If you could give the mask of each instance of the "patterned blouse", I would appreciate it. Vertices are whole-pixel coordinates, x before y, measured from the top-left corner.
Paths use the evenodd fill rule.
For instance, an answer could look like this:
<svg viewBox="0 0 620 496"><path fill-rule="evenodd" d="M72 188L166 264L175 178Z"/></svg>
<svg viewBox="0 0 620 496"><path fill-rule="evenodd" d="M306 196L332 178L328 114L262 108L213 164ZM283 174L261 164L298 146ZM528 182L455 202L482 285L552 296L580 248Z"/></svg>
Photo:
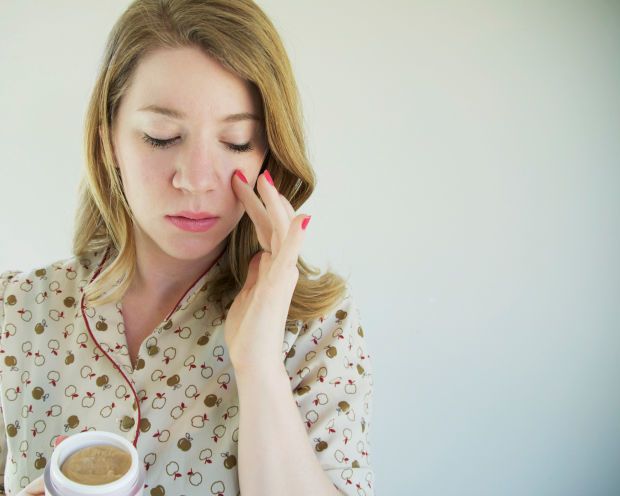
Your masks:
<svg viewBox="0 0 620 496"><path fill-rule="evenodd" d="M0 273L0 484L0 494L14 495L43 473L57 437L88 430L105 430L122 435L136 446L147 473L144 494L154 496L240 495L237 468L239 414L239 400L234 373L224 339L225 310L207 300L205 291L211 279L224 269L228 259L223 255L191 285L177 305L140 345L134 368L129 357L120 302L90 307L85 305L83 289L118 253L110 247L85 256L67 258L27 272L10 270ZM372 369L357 308L347 284L347 294L333 313L287 328L283 345L283 360L290 379L291 388L320 463L335 486L346 495L373 495L374 474L369 461L369 431L372 402Z"/></svg>

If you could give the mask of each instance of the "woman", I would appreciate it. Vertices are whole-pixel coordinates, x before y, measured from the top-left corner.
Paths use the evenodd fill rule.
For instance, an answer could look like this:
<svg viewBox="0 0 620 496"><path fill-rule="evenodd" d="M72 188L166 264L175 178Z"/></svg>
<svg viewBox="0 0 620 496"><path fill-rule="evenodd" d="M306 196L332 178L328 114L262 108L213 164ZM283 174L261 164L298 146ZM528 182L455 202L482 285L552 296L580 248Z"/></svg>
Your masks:
<svg viewBox="0 0 620 496"><path fill-rule="evenodd" d="M373 494L373 473L368 460L372 375L358 311L347 283L339 275L312 270L299 256L310 216L295 213L313 191L315 179L305 153L298 95L288 58L272 23L252 0L135 0L114 25L86 115L86 174L82 181L72 257L26 272L5 270L0 276L3 423L0 461L7 495L43 495L42 474L55 444L66 436L89 429L108 430L126 436L136 447L147 470L145 495L261 494L281 495Z"/></svg>

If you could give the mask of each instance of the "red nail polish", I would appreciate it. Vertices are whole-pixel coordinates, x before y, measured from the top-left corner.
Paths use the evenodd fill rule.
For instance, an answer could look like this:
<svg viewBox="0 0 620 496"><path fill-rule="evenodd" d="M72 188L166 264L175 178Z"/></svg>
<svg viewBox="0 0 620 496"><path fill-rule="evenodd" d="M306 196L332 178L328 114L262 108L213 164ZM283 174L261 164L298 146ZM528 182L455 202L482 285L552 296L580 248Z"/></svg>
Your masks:
<svg viewBox="0 0 620 496"><path fill-rule="evenodd" d="M241 179L244 183L248 184L248 181L244 174L239 170L236 170L235 173L235 175Z"/></svg>
<svg viewBox="0 0 620 496"><path fill-rule="evenodd" d="M268 182L273 186L274 184L273 180L268 170L265 170L264 175Z"/></svg>
<svg viewBox="0 0 620 496"><path fill-rule="evenodd" d="M311 216L307 216L303 221L301 227L305 230L309 222L310 222Z"/></svg>

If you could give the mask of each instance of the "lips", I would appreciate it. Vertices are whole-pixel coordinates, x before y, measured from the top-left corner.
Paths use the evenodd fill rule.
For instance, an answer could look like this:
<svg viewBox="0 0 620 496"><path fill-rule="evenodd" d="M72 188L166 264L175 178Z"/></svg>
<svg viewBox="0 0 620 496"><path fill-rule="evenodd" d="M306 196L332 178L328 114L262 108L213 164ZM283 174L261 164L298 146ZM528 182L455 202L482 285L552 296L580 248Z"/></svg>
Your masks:
<svg viewBox="0 0 620 496"><path fill-rule="evenodd" d="M182 211L171 215L174 217L180 217L195 220L199 220L213 218L217 218L217 216L209 212L204 211L204 212Z"/></svg>
<svg viewBox="0 0 620 496"><path fill-rule="evenodd" d="M165 216L169 221L178 228L185 231L194 232L202 232L207 231L213 227L217 223L218 219L217 217L206 218L200 219L191 219L181 216Z"/></svg>

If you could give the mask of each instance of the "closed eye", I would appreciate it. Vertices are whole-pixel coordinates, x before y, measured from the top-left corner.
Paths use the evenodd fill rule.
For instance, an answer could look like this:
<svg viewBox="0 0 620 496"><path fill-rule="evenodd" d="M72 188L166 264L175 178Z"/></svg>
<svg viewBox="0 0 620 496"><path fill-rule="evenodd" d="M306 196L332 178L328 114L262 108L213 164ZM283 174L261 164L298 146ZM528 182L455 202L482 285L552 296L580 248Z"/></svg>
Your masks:
<svg viewBox="0 0 620 496"><path fill-rule="evenodd" d="M177 139L175 138L164 140L154 138L146 134L143 134L143 141L144 141L154 148L167 148L173 144ZM232 151L237 153L248 152L254 149L250 142L243 144L238 144L226 143L226 146Z"/></svg>

